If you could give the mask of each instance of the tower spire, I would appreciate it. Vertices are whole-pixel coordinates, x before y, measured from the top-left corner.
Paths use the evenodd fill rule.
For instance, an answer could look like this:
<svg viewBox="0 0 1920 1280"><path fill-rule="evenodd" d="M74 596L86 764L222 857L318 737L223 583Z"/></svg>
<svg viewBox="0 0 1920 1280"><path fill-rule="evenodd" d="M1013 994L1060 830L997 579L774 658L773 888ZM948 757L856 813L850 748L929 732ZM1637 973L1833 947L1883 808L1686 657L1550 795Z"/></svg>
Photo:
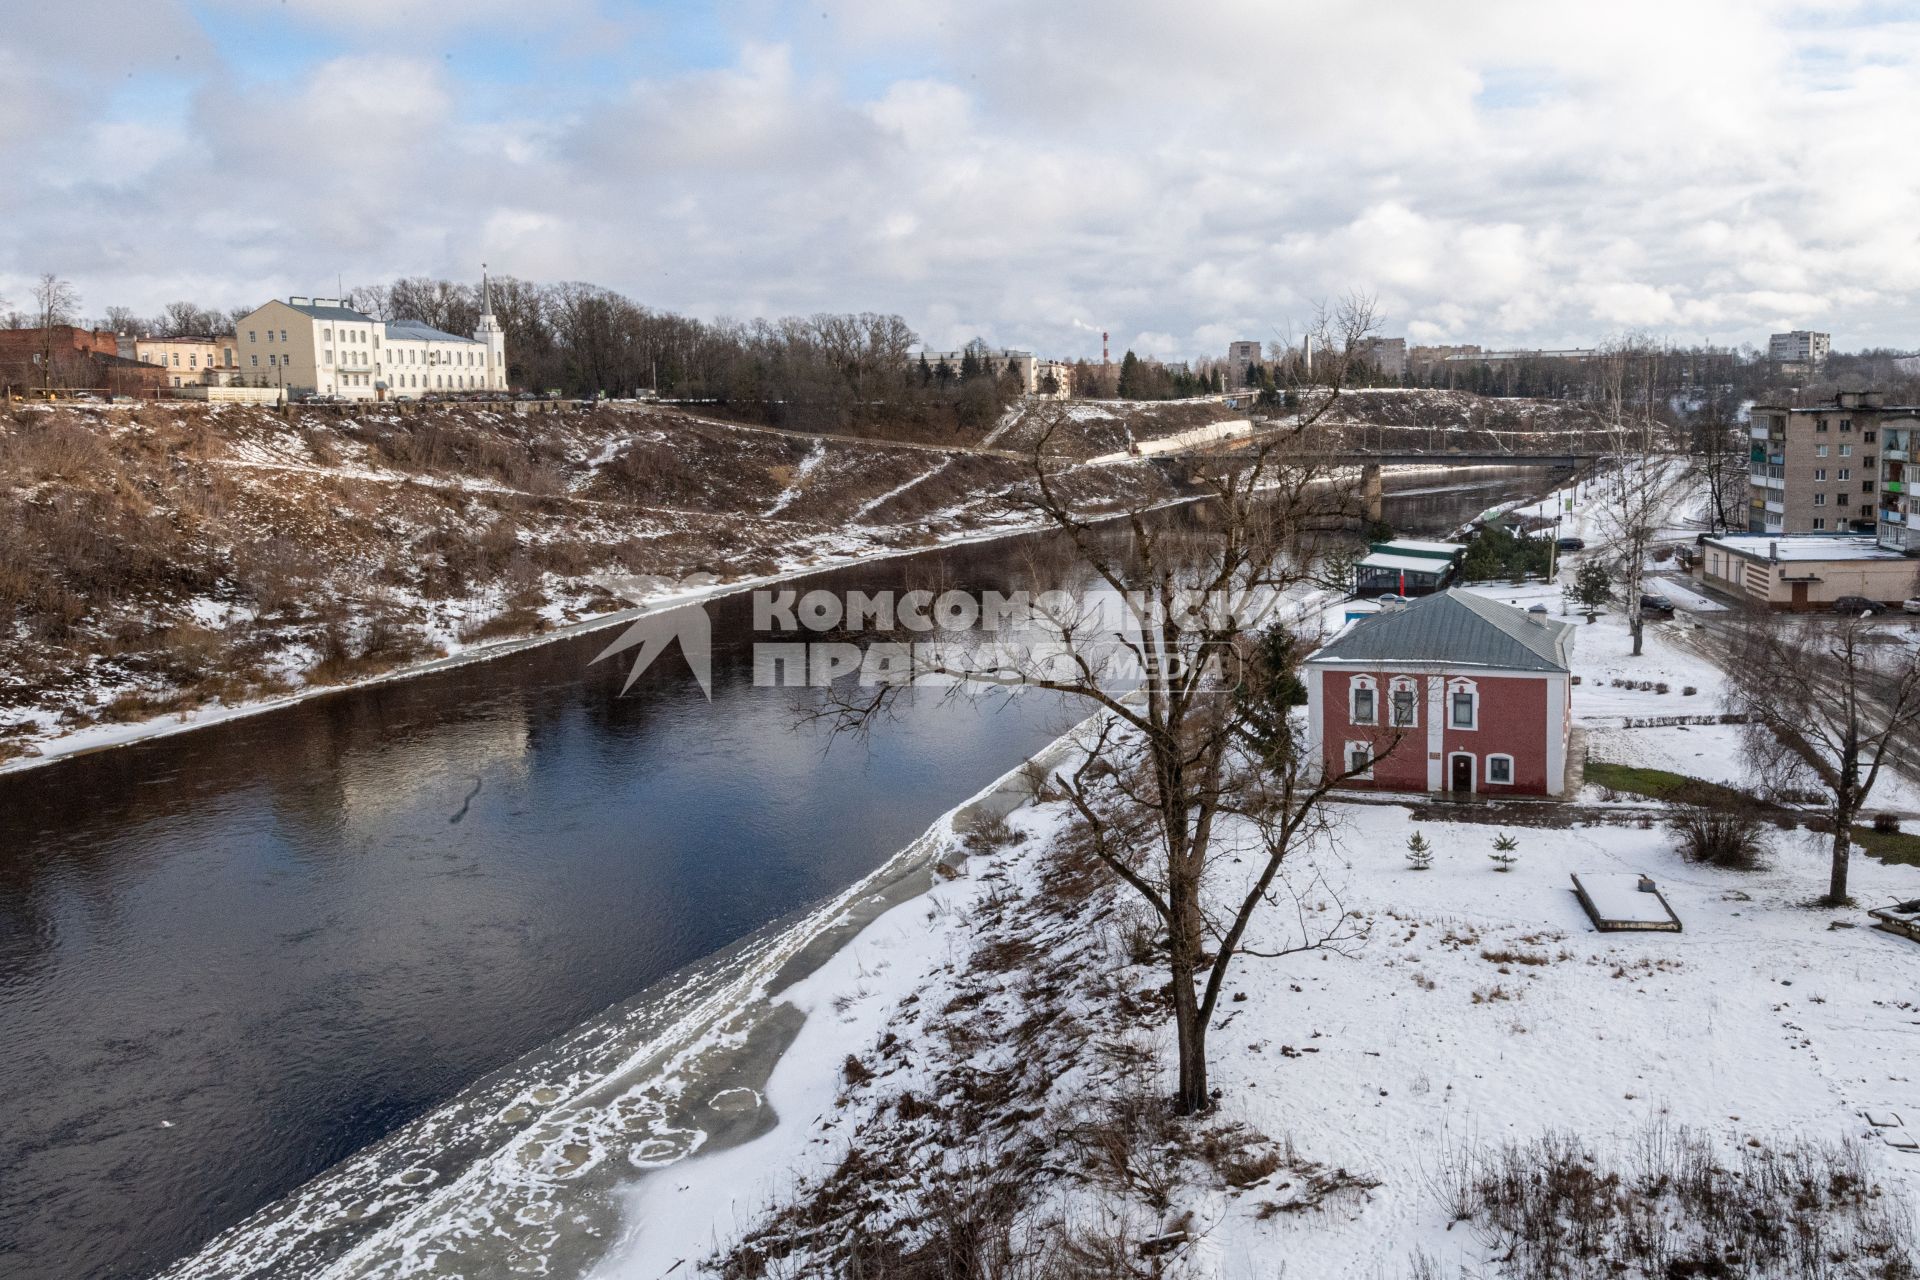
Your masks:
<svg viewBox="0 0 1920 1280"><path fill-rule="evenodd" d="M491 314L490 283L487 272L487 264L483 263L483 314Z"/></svg>

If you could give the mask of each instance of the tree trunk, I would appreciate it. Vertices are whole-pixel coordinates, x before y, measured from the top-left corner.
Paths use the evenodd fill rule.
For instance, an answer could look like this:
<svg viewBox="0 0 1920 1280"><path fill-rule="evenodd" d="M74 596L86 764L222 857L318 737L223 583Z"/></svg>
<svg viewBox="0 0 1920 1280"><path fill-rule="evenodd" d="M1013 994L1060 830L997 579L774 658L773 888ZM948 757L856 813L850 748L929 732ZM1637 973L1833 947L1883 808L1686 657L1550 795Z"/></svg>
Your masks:
<svg viewBox="0 0 1920 1280"><path fill-rule="evenodd" d="M1630 628L1632 640L1631 656L1641 656L1643 652L1643 634L1644 620L1637 616L1632 618Z"/></svg>
<svg viewBox="0 0 1920 1280"><path fill-rule="evenodd" d="M1844 815L1836 811L1833 835L1832 858L1829 890L1826 901L1828 906L1842 906L1848 901L1848 876L1851 840L1851 829L1853 813L1849 809Z"/></svg>
<svg viewBox="0 0 1920 1280"><path fill-rule="evenodd" d="M1202 934L1193 926L1198 918L1197 895L1185 895L1173 903L1173 918L1170 924L1170 962L1173 1004L1178 1050L1178 1084L1174 1101L1177 1114L1190 1115L1205 1111L1211 1104L1208 1087L1204 1026L1194 985Z"/></svg>

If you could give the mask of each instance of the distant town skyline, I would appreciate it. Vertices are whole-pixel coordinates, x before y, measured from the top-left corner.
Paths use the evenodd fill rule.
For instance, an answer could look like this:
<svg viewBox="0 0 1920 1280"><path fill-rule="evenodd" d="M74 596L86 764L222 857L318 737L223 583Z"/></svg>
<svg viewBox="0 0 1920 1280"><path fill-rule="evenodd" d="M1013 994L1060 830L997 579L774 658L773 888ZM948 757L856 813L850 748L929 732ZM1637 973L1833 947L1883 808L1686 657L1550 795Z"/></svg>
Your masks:
<svg viewBox="0 0 1920 1280"><path fill-rule="evenodd" d="M1831 331L1837 349L1915 346L1908 299L1920 284L1920 178L1899 164L1902 125L1920 113L1920 11L1905 5L1632 2L1577 13L1501 0L1463 10L1387 2L1349 9L1244 2L1168 11L1134 0L1091 8L866 0L810 6L751 3L722 13L598 0L556 0L538 18L504 0L435 7L368 0L95 0L82 6L25 6L0 32L0 164L0 301L24 311L41 270L72 280L84 319L121 304L149 314L180 298L224 308L419 274L477 280L481 266L529 280L592 280L654 307L710 318L856 310L899 312L936 349L980 338L1061 358L1097 358L1104 329L1113 349L1182 360L1297 332L1317 301L1355 290L1376 296L1385 333L1419 344L1584 348L1626 331L1764 349L1770 332Z"/></svg>

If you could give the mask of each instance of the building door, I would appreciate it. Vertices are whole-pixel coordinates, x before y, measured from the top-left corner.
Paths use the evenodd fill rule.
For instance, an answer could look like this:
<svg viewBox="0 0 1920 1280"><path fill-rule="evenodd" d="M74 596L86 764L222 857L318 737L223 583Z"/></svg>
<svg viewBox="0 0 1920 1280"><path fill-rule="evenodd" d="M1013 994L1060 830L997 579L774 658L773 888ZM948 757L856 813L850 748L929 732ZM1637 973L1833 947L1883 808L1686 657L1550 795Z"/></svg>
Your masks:
<svg viewBox="0 0 1920 1280"><path fill-rule="evenodd" d="M1456 793L1469 793L1473 792L1474 770L1474 756L1467 754L1454 754L1450 760L1450 789Z"/></svg>
<svg viewBox="0 0 1920 1280"><path fill-rule="evenodd" d="M1794 610L1800 610L1805 608L1808 602L1808 584L1803 581L1796 581L1791 584L1791 605Z"/></svg>

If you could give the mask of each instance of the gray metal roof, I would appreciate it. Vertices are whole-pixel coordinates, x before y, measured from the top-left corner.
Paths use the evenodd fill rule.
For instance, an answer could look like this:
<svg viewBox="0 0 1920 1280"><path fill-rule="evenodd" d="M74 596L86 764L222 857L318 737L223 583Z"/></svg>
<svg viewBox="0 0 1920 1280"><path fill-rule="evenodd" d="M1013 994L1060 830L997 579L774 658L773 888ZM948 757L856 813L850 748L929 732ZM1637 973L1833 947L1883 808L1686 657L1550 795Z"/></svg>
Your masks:
<svg viewBox="0 0 1920 1280"><path fill-rule="evenodd" d="M289 301L286 305L299 312L315 319L323 320L368 323L374 323L371 317L345 306L317 306L310 303L296 303Z"/></svg>
<svg viewBox="0 0 1920 1280"><path fill-rule="evenodd" d="M437 329L416 320L405 319L389 321L385 324L388 339L398 338L406 340L423 341L476 343L475 339L453 334Z"/></svg>
<svg viewBox="0 0 1920 1280"><path fill-rule="evenodd" d="M1568 672L1573 627L1469 592L1452 590L1409 601L1403 608L1384 610L1361 620L1312 655L1314 662L1428 663L1445 666L1545 672Z"/></svg>

